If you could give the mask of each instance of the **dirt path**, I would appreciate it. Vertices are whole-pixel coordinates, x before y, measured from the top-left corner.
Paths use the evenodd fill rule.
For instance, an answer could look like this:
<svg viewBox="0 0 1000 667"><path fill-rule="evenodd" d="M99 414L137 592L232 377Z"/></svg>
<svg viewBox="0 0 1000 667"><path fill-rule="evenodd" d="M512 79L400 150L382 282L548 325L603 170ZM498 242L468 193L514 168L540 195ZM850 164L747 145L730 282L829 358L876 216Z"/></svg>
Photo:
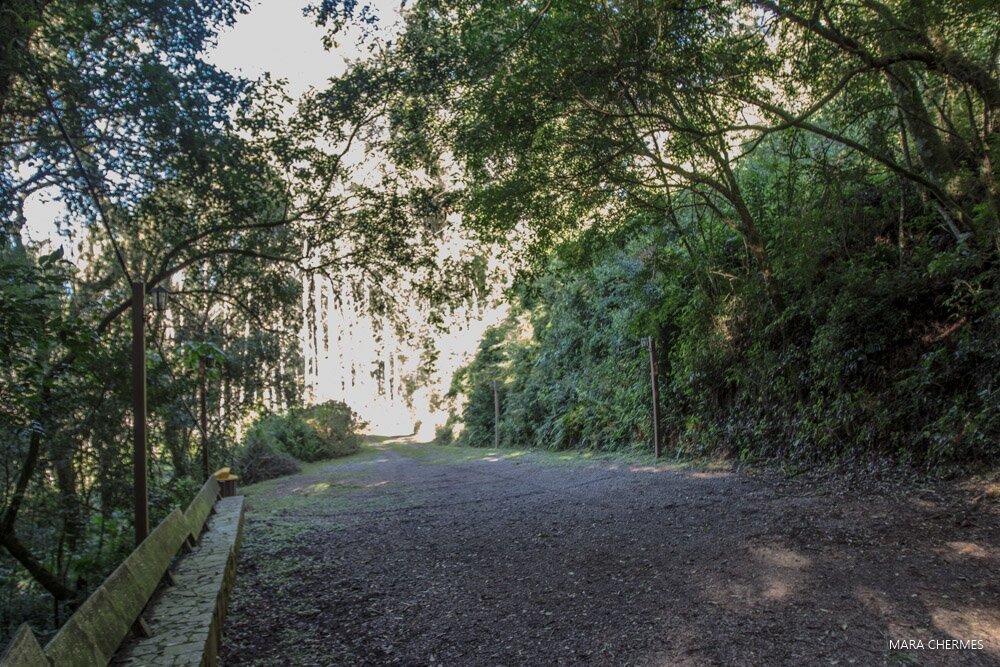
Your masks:
<svg viewBox="0 0 1000 667"><path fill-rule="evenodd" d="M249 507L237 586L230 608L223 654L224 665L546 665L569 664L620 665L1000 665L1000 526L997 495L947 487L867 490L834 485L753 478L737 474L594 462L573 457L395 444L370 446L356 457L246 489ZM889 640L920 640L924 648L890 649ZM943 641L966 640L981 649L957 649Z"/></svg>

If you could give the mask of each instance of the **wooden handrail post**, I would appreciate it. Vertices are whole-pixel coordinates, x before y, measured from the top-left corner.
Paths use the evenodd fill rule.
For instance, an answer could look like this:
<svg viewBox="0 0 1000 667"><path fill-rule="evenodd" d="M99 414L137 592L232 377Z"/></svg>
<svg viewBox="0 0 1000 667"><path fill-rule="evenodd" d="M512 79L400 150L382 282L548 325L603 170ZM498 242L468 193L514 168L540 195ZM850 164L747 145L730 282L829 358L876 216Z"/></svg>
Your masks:
<svg viewBox="0 0 1000 667"><path fill-rule="evenodd" d="M653 336L648 336L648 348L652 394L652 410L653 432L654 454L657 459L661 457L660 426L658 377L655 341Z"/></svg>

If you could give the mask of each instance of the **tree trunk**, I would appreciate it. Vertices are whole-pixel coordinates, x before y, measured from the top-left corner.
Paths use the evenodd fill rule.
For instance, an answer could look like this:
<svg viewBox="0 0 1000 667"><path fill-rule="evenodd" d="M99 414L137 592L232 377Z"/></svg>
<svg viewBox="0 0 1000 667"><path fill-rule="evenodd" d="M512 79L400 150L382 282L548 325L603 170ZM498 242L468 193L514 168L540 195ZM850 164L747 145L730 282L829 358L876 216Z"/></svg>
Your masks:
<svg viewBox="0 0 1000 667"><path fill-rule="evenodd" d="M71 553L75 552L78 544L82 529L81 507L77 487L77 479L73 464L73 453L70 441L53 447L52 462L59 494L59 501L64 527L64 536L67 547Z"/></svg>
<svg viewBox="0 0 1000 667"><path fill-rule="evenodd" d="M780 312L784 309L784 302L770 260L763 237L760 233L753 216L743 196L738 180L725 156L715 159L724 174L728 188L724 194L733 206L739 218L739 224L737 229L742 235L749 251L756 261L763 280L766 291L776 310Z"/></svg>
<svg viewBox="0 0 1000 667"><path fill-rule="evenodd" d="M187 443L183 433L183 427L177 420L169 416L164 419L164 438L175 474L178 477L188 476L189 472L187 449Z"/></svg>
<svg viewBox="0 0 1000 667"><path fill-rule="evenodd" d="M919 90L916 78L907 65L896 64L886 74L891 89L899 106L904 123L911 138L921 165L928 177L944 189L955 170L955 166L944 142L927 109Z"/></svg>
<svg viewBox="0 0 1000 667"><path fill-rule="evenodd" d="M62 601L71 599L76 596L76 591L64 585L55 574L50 571L36 559L17 537L13 532L5 532L0 535L0 543L31 575L37 582L58 600Z"/></svg>

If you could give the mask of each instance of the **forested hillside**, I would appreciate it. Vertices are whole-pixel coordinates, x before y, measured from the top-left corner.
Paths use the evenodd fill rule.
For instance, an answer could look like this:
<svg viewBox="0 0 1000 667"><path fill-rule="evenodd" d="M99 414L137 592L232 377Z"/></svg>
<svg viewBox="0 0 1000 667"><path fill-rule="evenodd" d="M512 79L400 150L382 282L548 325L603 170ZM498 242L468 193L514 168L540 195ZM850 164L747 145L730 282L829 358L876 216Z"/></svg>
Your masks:
<svg viewBox="0 0 1000 667"><path fill-rule="evenodd" d="M748 458L889 457L922 465L994 461L1000 451L1000 330L997 150L1000 94L997 72L1000 20L994 3L969 0L858 2L743 0L507 3L443 1L416 3L386 61L357 69L354 75L391 80L394 158L404 166L458 170L462 177L456 205L485 242L501 244L522 269L512 321L488 335L474 364L456 378L455 393L468 395L461 441L472 444L493 443L493 380L500 382L503 442L551 448L649 448L649 377L642 337L652 336L658 346L664 429L678 453L725 452Z"/></svg>

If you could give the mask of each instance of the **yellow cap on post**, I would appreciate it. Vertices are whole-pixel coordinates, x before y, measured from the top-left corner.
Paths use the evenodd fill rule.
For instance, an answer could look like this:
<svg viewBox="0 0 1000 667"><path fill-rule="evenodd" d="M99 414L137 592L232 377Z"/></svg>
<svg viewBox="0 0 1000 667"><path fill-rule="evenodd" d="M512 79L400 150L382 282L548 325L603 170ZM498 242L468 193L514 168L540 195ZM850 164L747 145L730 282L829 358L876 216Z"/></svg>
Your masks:
<svg viewBox="0 0 1000 667"><path fill-rule="evenodd" d="M229 467L224 467L215 472L214 475L217 480L221 482L224 481L235 480L239 479L239 476L232 474Z"/></svg>

